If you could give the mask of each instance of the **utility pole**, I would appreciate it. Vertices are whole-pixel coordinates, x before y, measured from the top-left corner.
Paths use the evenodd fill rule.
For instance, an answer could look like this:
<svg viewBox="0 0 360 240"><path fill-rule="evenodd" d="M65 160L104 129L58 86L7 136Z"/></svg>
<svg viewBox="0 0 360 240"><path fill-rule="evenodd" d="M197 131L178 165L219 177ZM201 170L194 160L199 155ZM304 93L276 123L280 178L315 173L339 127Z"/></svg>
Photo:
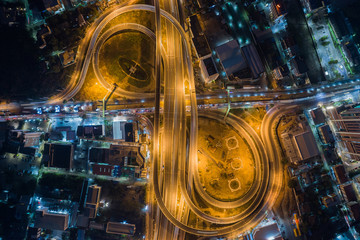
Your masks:
<svg viewBox="0 0 360 240"><path fill-rule="evenodd" d="M116 83L113 84L114 86L113 90L109 93L109 92L105 95L102 101L103 105L103 113L102 115L104 119L105 115L106 105L108 101L118 86Z"/></svg>
<svg viewBox="0 0 360 240"><path fill-rule="evenodd" d="M227 91L227 100L228 104L227 111L224 117L224 121L226 121L227 115L228 117L229 112L231 109L231 102L230 95L230 91L229 89L225 90Z"/></svg>

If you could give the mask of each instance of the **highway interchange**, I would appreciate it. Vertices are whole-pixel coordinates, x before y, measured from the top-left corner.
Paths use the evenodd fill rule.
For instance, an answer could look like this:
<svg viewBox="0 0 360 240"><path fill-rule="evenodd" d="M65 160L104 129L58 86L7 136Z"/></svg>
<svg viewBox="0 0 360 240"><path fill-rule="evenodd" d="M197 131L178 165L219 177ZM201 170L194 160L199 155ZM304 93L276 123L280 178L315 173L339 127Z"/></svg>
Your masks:
<svg viewBox="0 0 360 240"><path fill-rule="evenodd" d="M156 87L155 94L142 94L130 92L120 89L115 90L118 96L126 96L134 99L131 104L153 104L155 99L154 123L145 117L141 117L153 136L153 148L151 152L150 203L149 214L147 218L147 239L185 239L185 232L201 236L235 236L254 227L265 218L268 210L272 208L283 185L283 181L280 150L275 137L274 127L281 116L295 108L286 104L299 104L303 102L327 100L335 96L334 88L341 94L351 91L358 91L357 86L359 80L346 80L336 83L330 83L293 90L270 91L264 90L233 90L227 95L225 91L196 94L189 39L182 26L180 17L182 10L178 0L155 1L155 6L134 4L135 1L128 1L104 12L89 29L79 48L75 70L71 81L66 89L46 102L24 103L21 107L30 108L47 105L61 104L63 100L72 99L78 92L84 83L87 72L92 62L96 76L105 88L109 89L98 68L99 52L102 44L113 35L129 30L142 32L156 42ZM256 178L249 192L240 199L232 202L224 202L214 199L204 190L199 177L197 154L198 122L199 116L216 120L229 125L245 138L254 155L256 168ZM208 111L198 112L198 101L202 101L202 105L217 109L227 108L226 97L231 100L230 107L238 107L250 102L266 104L279 103L268 111L262 123L260 136L243 120L231 113L224 121L224 114L219 111ZM146 11L156 13L156 33L139 24L127 23L120 24L104 32L102 30L111 20L120 15L132 11ZM221 218L206 213L194 200L194 194L200 197L208 206L223 209L236 208L246 205L247 207L239 214ZM188 220L190 213L214 227L203 228L189 225ZM0 106L0 110L20 107L14 104ZM160 93L161 79L164 78L164 93ZM189 83L189 91L185 91L185 82ZM187 126L187 117L191 119ZM211 99L211 103L205 102Z"/></svg>

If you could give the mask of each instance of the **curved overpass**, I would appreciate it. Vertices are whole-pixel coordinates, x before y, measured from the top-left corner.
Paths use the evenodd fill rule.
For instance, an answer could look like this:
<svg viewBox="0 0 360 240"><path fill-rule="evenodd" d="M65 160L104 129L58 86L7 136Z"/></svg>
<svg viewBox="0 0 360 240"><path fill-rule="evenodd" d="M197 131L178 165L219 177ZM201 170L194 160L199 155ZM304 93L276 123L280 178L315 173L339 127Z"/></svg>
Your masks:
<svg viewBox="0 0 360 240"><path fill-rule="evenodd" d="M159 149L158 129L159 124L155 123L154 130L154 149L153 172L152 177L155 196L159 207L165 216L172 224L185 231L196 235L213 236L224 235L229 234L235 231L244 230L256 225L263 218L268 206L263 201L268 183L268 176L264 175L264 183L261 181L259 192L252 203L251 207L246 210L239 215L226 218L217 218L203 213L193 202L188 193L187 186L187 181L185 171L187 165L184 157L180 162L180 169L178 173L180 176L180 184L181 192L191 210L200 217L210 222L220 224L224 224L235 223L232 225L212 230L192 228L178 220L169 210L163 200L159 187L158 175ZM197 109L195 89L193 74L192 63L190 58L191 54L190 44L184 31L175 18L161 9L160 14L175 27L176 31L181 35L181 40L185 49L186 66L189 80L191 111L190 137L189 144L189 169L193 169L192 167L197 161ZM133 5L116 9L108 15L99 23L94 32L87 50L83 66L81 70L79 80L74 88L66 92L62 97L67 98L73 97L83 85L93 52L96 47L97 40L99 35L106 24L119 15L132 11L146 11L155 12L155 7L146 5ZM181 93L175 103L177 113L181 123L184 125L185 114L184 99L186 98ZM268 173L268 165L264 163L264 174ZM229 118L228 122L235 125L237 120ZM215 205L221 203L208 199ZM257 149L264 155L265 151ZM197 173L193 174L196 180ZM198 185L196 189L202 189ZM161 119L157 115L156 119ZM157 88L158 94L160 90ZM186 143L183 140L182 144Z"/></svg>
<svg viewBox="0 0 360 240"><path fill-rule="evenodd" d="M96 77L105 89L110 90L114 87L106 81L103 76L99 68L99 54L101 46L110 38L115 35L122 32L131 31L137 31L142 33L149 37L153 41L155 42L156 38L155 34L151 30L144 26L139 24L133 23L123 23L115 26L105 32L100 36L95 45L94 50L92 61L94 72ZM125 96L128 98L138 98L140 94L144 98L154 97L154 93L140 93L128 91L120 88L117 88L114 93L121 96ZM163 47L161 50L162 54L160 55L165 56L165 51ZM165 67L166 65L166 58L163 58Z"/></svg>
<svg viewBox="0 0 360 240"><path fill-rule="evenodd" d="M266 209L258 207L261 202L266 191L260 191L252 206L255 210L249 208L240 215L226 218L216 218L205 214L192 202L191 198L188 194L186 187L185 166L185 161L180 161L181 177L180 183L182 194L191 210L200 217L208 221L222 224L226 224L236 222L235 224L214 230L209 230L192 228L178 220L173 215L167 208L162 198L159 187L158 177L158 155L154 153L153 167L153 171L154 193L159 207L168 220L181 229L187 232L198 235L214 236L228 234L234 231L244 228L248 229L252 223L255 224L263 218ZM160 13L163 16L174 25L176 29L180 34L185 48L187 69L188 70L189 78L191 110L191 125L189 151L190 162L192 162L192 164L197 161L197 108L192 66L190 49L190 45L183 30L175 18L161 9ZM155 11L154 7L146 5L132 5L115 10L103 19L96 29L90 43L85 59L84 66L81 71L79 83L66 97L73 97L81 87L84 81L89 65L92 51L94 51L96 40L102 29L107 23L117 16L130 11L141 10L154 12ZM157 133L158 133L157 124L155 124L154 131L154 138L158 138ZM159 151L159 145L154 141L157 148L155 152ZM266 188L266 184L262 184L263 188ZM248 226L244 226L245 222ZM182 114L184 117L184 110ZM259 214L261 212L264 214Z"/></svg>

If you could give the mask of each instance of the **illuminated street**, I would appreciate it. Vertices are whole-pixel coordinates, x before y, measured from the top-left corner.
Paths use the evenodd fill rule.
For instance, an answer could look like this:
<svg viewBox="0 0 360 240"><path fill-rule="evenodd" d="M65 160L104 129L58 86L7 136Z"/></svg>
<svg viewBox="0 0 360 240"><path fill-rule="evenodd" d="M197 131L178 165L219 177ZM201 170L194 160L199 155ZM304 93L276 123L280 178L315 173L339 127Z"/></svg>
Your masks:
<svg viewBox="0 0 360 240"><path fill-rule="evenodd" d="M40 0L16 0L0 4L2 42L0 104L0 209L2 213L0 224L0 239L136 239L159 240L236 239L243 240L360 239L360 50L359 5L355 0L343 1L279 0L237 1L135 0Z"/></svg>

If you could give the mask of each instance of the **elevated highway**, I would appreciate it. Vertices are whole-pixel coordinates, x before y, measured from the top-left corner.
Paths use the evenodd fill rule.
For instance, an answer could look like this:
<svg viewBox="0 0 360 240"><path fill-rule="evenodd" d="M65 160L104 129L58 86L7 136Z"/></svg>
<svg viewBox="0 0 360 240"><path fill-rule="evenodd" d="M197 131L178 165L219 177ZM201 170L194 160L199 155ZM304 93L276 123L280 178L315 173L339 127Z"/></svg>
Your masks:
<svg viewBox="0 0 360 240"><path fill-rule="evenodd" d="M191 53L191 46L183 28L176 18L178 13L177 6L178 1L163 1L164 6L170 13L159 8L159 3L155 1L157 7L146 5L132 5L115 8L98 20L91 29L91 37L87 34L84 42L88 42L88 48L82 46L79 52L80 56L74 75L78 74L78 81L72 81L66 90L49 101L48 104L58 103L64 99L72 98L82 87L92 58L96 75L100 81L104 80L98 70L98 55L100 47L108 38L117 33L127 30L140 31L156 41L156 87L155 94L144 95L145 98L155 98L155 113L153 126L145 119L153 135L152 168L151 180L153 188L150 195L156 199L156 203L161 213L152 205L151 210L159 213L152 213L152 217L157 216L155 227L150 229L151 233L147 233L148 239L167 239L176 238L180 230L189 233L202 236L222 236L244 231L256 226L266 215L266 211L271 208L281 188L281 176L278 172L280 167L279 157L273 147L270 156L266 155L266 149L270 151L267 144L272 141L268 134L263 136L264 144L253 129L242 120L232 115L228 117L226 123L244 135L254 153L256 165L258 169L255 182L249 192L241 199L231 202L222 202L212 198L203 190L198 174L197 157L198 149L197 145L198 129L198 110ZM120 15L132 11L144 11L156 13L156 34L141 25L128 23L121 24L102 33L103 29L111 20ZM237 215L220 218L206 213L197 205L192 196L195 192L211 206L226 209L240 207L249 202L249 207ZM189 226L184 218L187 214L181 214L177 203L180 198L181 208L192 212L199 218L209 223L216 223L217 227L212 229ZM164 130L160 138L160 108L161 94L160 90L161 62L161 55L166 63L164 69L164 93L163 98L164 106L162 110ZM186 110L188 100L190 108L190 120L189 135L187 135ZM217 113L202 113L202 115L219 121L224 117ZM160 16L165 20L166 36L161 37ZM270 126L274 121L270 116L263 128ZM120 94L128 95L135 98L135 94L121 90ZM186 82L189 86L188 92L184 92ZM146 219L148 223L152 224L150 219ZM166 46L161 47L166 41Z"/></svg>

